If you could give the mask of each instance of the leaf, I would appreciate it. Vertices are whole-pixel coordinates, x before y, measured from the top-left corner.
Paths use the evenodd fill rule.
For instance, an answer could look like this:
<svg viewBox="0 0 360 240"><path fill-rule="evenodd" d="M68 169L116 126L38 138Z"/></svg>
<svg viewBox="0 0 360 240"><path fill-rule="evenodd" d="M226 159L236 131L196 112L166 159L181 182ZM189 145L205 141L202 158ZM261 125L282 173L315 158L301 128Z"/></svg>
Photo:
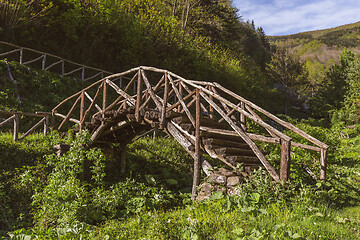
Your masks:
<svg viewBox="0 0 360 240"><path fill-rule="evenodd" d="M298 239L302 237L297 233L294 234L290 237L293 239Z"/></svg>
<svg viewBox="0 0 360 240"><path fill-rule="evenodd" d="M172 185L178 185L178 181L174 179L167 179L165 180L167 184Z"/></svg>
<svg viewBox="0 0 360 240"><path fill-rule="evenodd" d="M211 195L210 199L215 200L222 199L223 197L223 192L219 191L215 192L215 193Z"/></svg>
<svg viewBox="0 0 360 240"><path fill-rule="evenodd" d="M233 230L232 233L238 236L241 236L243 234L244 230L241 228L237 228Z"/></svg>

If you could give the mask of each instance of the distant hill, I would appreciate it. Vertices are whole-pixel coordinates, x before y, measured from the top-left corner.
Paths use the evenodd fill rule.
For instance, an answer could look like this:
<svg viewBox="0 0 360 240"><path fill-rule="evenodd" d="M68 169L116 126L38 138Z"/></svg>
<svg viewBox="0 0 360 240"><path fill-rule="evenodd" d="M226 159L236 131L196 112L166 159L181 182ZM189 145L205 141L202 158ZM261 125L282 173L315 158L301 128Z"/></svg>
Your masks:
<svg viewBox="0 0 360 240"><path fill-rule="evenodd" d="M321 30L311 31L282 36L270 36L268 37L271 44L280 47L284 47L299 55L301 59L305 61L310 74L310 78L313 83L318 83L323 76L326 68L338 62L340 53L346 48L354 52L358 55L360 55L360 21L355 23L344 25L338 27Z"/></svg>
<svg viewBox="0 0 360 240"><path fill-rule="evenodd" d="M333 60L337 61L339 54L345 47L360 55L360 21L355 23L344 25L338 27L320 30L304 32L291 35L279 36L269 36L270 42L278 46L289 48L300 55L304 59L309 59L316 60L323 64L331 64Z"/></svg>

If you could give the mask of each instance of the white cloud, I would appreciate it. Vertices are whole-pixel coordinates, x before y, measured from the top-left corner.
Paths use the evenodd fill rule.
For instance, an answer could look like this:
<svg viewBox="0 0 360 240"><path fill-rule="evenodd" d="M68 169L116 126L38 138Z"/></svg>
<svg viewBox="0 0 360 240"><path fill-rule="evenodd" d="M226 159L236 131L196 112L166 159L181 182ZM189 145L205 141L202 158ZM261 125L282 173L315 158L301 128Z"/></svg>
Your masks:
<svg viewBox="0 0 360 240"><path fill-rule="evenodd" d="M254 20L256 25L263 27L267 35L277 35L290 34L305 31L315 30L333 27L354 22L360 21L360 1L356 0L293 0L234 0L233 3L239 10L244 20Z"/></svg>

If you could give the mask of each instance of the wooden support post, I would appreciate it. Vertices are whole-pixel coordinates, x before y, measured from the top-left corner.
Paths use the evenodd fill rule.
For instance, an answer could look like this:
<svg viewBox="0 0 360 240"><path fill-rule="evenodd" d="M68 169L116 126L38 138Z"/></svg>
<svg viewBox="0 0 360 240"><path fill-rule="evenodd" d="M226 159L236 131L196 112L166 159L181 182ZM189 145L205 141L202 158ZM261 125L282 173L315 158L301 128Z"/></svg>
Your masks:
<svg viewBox="0 0 360 240"><path fill-rule="evenodd" d="M137 122L140 122L140 114L139 110L141 103L141 98L142 86L141 75L140 73L141 69L139 69L138 77L137 82L136 97L135 114L135 118Z"/></svg>
<svg viewBox="0 0 360 240"><path fill-rule="evenodd" d="M285 181L286 181L289 179L290 169L290 161L291 141L286 141L283 139L281 139L281 154L280 173L280 180Z"/></svg>
<svg viewBox="0 0 360 240"><path fill-rule="evenodd" d="M241 127L245 132L246 130L246 118L244 114L240 113L240 121ZM244 111L245 109L245 103L243 102L242 101L240 106Z"/></svg>
<svg viewBox="0 0 360 240"><path fill-rule="evenodd" d="M192 190L192 200L196 200L197 191L196 191L199 184L200 178L200 163L201 159L200 150L200 104L200 98L199 89L196 89L196 115L195 134L195 150L194 169L193 183Z"/></svg>
<svg viewBox="0 0 360 240"><path fill-rule="evenodd" d="M165 73L165 79L164 94L162 106L160 120L160 129L162 129L164 128L165 120L166 109L168 101L168 82L167 73Z"/></svg>
<svg viewBox="0 0 360 240"><path fill-rule="evenodd" d="M85 79L85 67L83 67L82 70L82 80L84 83Z"/></svg>
<svg viewBox="0 0 360 240"><path fill-rule="evenodd" d="M43 118L45 118L44 123L44 127L43 134L46 136L48 134L49 124L49 116L48 115Z"/></svg>
<svg viewBox="0 0 360 240"><path fill-rule="evenodd" d="M61 67L62 65L61 73L62 78L63 77L65 73L65 62L63 59L61 63L62 64Z"/></svg>
<svg viewBox="0 0 360 240"><path fill-rule="evenodd" d="M42 70L45 70L46 64L46 56L44 53L42 63Z"/></svg>
<svg viewBox="0 0 360 240"><path fill-rule="evenodd" d="M13 131L14 133L13 140L16 141L18 140L19 124L19 116L20 115L16 114L14 116L14 126Z"/></svg>
<svg viewBox="0 0 360 240"><path fill-rule="evenodd" d="M320 154L321 152L320 165L321 169L320 170L320 180L326 180L326 162L327 152L327 148L322 148Z"/></svg>
<svg viewBox="0 0 360 240"><path fill-rule="evenodd" d="M83 120L84 116L85 100L85 95L84 91L81 92L80 107L80 114L79 118L80 120L80 131L82 130L83 126L84 118Z"/></svg>
<svg viewBox="0 0 360 240"><path fill-rule="evenodd" d="M19 63L22 64L23 64L23 48L21 48L20 51L20 56Z"/></svg>

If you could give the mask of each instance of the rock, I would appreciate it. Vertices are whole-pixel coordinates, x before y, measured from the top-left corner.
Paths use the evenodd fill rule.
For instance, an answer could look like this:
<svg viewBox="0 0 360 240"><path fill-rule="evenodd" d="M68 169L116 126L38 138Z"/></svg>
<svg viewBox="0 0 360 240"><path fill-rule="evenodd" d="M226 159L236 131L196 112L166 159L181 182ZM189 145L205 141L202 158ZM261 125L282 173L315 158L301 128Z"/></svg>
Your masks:
<svg viewBox="0 0 360 240"><path fill-rule="evenodd" d="M55 145L54 148L56 151L57 156L59 157L63 155L64 154L69 151L70 147L70 145L66 144L57 144L59 145Z"/></svg>
<svg viewBox="0 0 360 240"><path fill-rule="evenodd" d="M198 195L196 198L196 201L202 201L209 198L209 196Z"/></svg>
<svg viewBox="0 0 360 240"><path fill-rule="evenodd" d="M233 171L223 168L221 168L216 172L218 172L223 175L227 177L233 176L235 175Z"/></svg>
<svg viewBox="0 0 360 240"><path fill-rule="evenodd" d="M210 196L212 191L213 187L210 183L204 183L200 185L199 188L200 189L199 194L205 196Z"/></svg>
<svg viewBox="0 0 360 240"><path fill-rule="evenodd" d="M214 172L210 175L209 180L217 184L226 184L226 177L223 175L217 172Z"/></svg>
<svg viewBox="0 0 360 240"><path fill-rule="evenodd" d="M238 176L230 176L232 177L228 177L227 180L227 186L233 186L237 185L240 181L240 177Z"/></svg>

